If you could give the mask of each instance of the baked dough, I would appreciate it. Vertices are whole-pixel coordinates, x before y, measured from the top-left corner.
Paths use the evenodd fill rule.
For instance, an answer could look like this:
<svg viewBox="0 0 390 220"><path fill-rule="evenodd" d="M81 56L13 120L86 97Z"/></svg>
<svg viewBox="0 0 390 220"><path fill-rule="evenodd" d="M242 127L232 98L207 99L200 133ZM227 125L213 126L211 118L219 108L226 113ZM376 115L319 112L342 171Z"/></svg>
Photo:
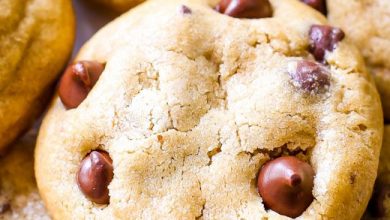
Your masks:
<svg viewBox="0 0 390 220"><path fill-rule="evenodd" d="M0 106L0 153L9 144L17 138L22 132L27 130L32 123L43 110L47 102L51 95L50 91L59 74L66 63L71 52L74 36L74 16L71 1L67 0L1 0L0 5Z"/></svg>
<svg viewBox="0 0 390 220"><path fill-rule="evenodd" d="M44 206L43 202L39 196L34 175L33 162L34 149L37 135L37 131L31 131L15 143L7 154L0 158L0 219L5 220L49 220L49 217Z"/></svg>
<svg viewBox="0 0 390 220"><path fill-rule="evenodd" d="M156 0L147 2L131 10L103 28L83 47L76 60L93 62L81 65L87 66L97 62L104 64L104 71L94 87L81 90L89 92L85 100L72 106L64 106L59 97L55 97L41 127L35 154L37 182L45 204L55 219L290 219L265 207L257 189L257 175L263 164L274 158L284 155L294 156L310 164L315 173L313 193L314 201L297 219L359 219L365 210L375 181L383 130L383 123L380 99L371 76L367 71L360 53L345 39L338 42L333 51L325 52L324 65L315 62L309 50L309 31L313 24L326 24L325 17L295 0L271 0L273 16L269 18L251 19L240 19L221 14L213 9L219 1L193 0ZM104 171L113 172L112 182L108 174L109 204L103 199L93 203L83 189L85 182L80 183L81 164L87 164L89 156L99 160ZM303 59L316 66L325 73L322 77L294 74L297 66ZM93 82L87 78L88 86L93 85L97 78Z"/></svg>
<svg viewBox="0 0 390 220"><path fill-rule="evenodd" d="M356 45L362 53L364 57L370 72L374 75L375 81L382 98L384 113L386 120L390 120L390 0L357 0L351 1L347 0L343 1L337 0L327 0L328 13L327 15L330 23L343 29L346 33L346 37Z"/></svg>

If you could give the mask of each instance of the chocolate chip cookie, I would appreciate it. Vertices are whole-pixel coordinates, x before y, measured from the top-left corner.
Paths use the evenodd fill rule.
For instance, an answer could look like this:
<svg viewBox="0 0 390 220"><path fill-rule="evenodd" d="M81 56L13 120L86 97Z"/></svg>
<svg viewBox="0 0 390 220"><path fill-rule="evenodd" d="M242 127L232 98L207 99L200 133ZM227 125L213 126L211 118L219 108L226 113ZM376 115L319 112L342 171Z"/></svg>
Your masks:
<svg viewBox="0 0 390 220"><path fill-rule="evenodd" d="M34 220L39 219L41 220L50 219L46 211L43 203L38 193L34 175L33 164L33 159L36 135L36 132L31 132L14 144L14 145L7 154L0 158L0 219L17 219Z"/></svg>
<svg viewBox="0 0 390 220"><path fill-rule="evenodd" d="M385 126L383 146L382 147L378 172L378 177L376 181L375 186L372 197L369 203L367 210L363 219L365 220L372 219L390 219L390 160L389 162L390 154L390 125Z"/></svg>
<svg viewBox="0 0 390 220"><path fill-rule="evenodd" d="M35 156L38 187L50 213L57 219L271 219L279 218L326 219L359 219L365 210L375 181L383 129L383 121L379 96L370 74L366 72L360 53L346 40L342 29L327 25L325 18L314 10L295 0L268 0L254 1L157 0L146 2L123 15L99 31L81 50L76 59L65 71L54 99L41 127Z"/></svg>
<svg viewBox="0 0 390 220"><path fill-rule="evenodd" d="M49 91L66 63L71 51L74 35L74 20L72 6L70 0L36 0L32 1L18 0L1 0L0 5L0 108L0 152L18 136L30 126L35 118L39 115L45 106L46 100L51 96Z"/></svg>
<svg viewBox="0 0 390 220"><path fill-rule="evenodd" d="M340 27L345 31L346 37L354 43L362 53L368 66L369 70L374 76L378 89L381 94L385 118L390 121L390 32L390 0L356 0L352 1L346 0L301 0L315 8L328 17L330 23Z"/></svg>
<svg viewBox="0 0 390 220"><path fill-rule="evenodd" d="M145 1L146 0L88 0L110 8L116 11L120 12L124 12L137 5Z"/></svg>

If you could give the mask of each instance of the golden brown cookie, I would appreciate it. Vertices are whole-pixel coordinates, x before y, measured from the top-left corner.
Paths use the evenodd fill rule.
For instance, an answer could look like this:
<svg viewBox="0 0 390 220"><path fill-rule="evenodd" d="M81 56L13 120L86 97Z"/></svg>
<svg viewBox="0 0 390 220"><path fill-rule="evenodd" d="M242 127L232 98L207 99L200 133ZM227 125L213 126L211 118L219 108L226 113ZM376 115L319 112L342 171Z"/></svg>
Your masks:
<svg viewBox="0 0 390 220"><path fill-rule="evenodd" d="M366 60L367 65L374 76L377 86L382 97L385 118L390 120L390 0L361 0L353 1L327 0L328 12L328 18L331 23L340 27L345 31L348 38L359 48Z"/></svg>
<svg viewBox="0 0 390 220"><path fill-rule="evenodd" d="M365 210L375 181L383 132L383 119L379 95L359 53L344 36L342 29L330 26L322 15L295 0L277 0L235 1L179 0L155 0L144 3L118 18L98 32L81 50L73 64L68 67L61 80L58 92L41 127L35 155L38 187L50 213L57 219L288 219L359 219Z"/></svg>
<svg viewBox="0 0 390 220"><path fill-rule="evenodd" d="M33 121L41 112L45 106L44 103L50 96L49 92L62 69L66 63L71 51L74 37L74 19L71 1L67 0L1 0L0 5L0 108L0 151L4 149L6 145L12 142L15 138L29 127Z"/></svg>
<svg viewBox="0 0 390 220"><path fill-rule="evenodd" d="M33 163L33 159L36 136L36 132L30 132L24 137L15 143L8 153L0 158L0 219L5 220L46 220L50 219L38 192L34 175Z"/></svg>

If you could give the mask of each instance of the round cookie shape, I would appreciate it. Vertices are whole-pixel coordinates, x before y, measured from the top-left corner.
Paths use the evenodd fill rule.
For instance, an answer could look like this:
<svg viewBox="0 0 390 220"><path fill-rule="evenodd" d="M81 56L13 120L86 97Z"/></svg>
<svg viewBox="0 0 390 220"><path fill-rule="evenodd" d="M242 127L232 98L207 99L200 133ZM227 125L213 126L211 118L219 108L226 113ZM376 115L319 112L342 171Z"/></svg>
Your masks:
<svg viewBox="0 0 390 220"><path fill-rule="evenodd" d="M285 157L293 157L312 168L311 186L304 188L305 195L313 196L300 210L298 218L305 219L333 218L342 219L360 219L370 197L369 189L373 187L382 139L383 123L380 100L370 74L365 71L364 64L358 52L343 39L325 52L323 62L316 61L310 50L310 30L313 25L329 25L321 14L295 0L271 0L272 16L265 18L237 18L215 11L219 1L191 0L156 0L147 2L131 10L103 28L82 49L75 60L103 63L104 69L97 82L77 107L68 110L57 94L53 101L41 127L35 156L37 162L35 166L39 189L53 219L107 219L111 218L122 219L261 219L292 218L298 216L270 207L258 191L258 175L264 165ZM107 153L112 161L113 178L99 186L107 186L109 201L103 204L94 202L78 185L77 176L84 159L94 151ZM86 182L97 177L92 175Z"/></svg>
<svg viewBox="0 0 390 220"><path fill-rule="evenodd" d="M0 2L0 21L1 25L0 30L0 103L0 118L1 122L0 131L0 152L17 137L30 126L43 110L50 96L50 90L54 88L54 83L66 63L71 51L74 37L74 18L72 6L70 0L37 0L33 1L17 0L4 0Z"/></svg>
<svg viewBox="0 0 390 220"><path fill-rule="evenodd" d="M11 220L22 219L31 220L36 219L45 220L49 220L50 218L39 195L34 175L34 159L33 157L34 153L35 141L37 137L37 131L30 131L15 143L6 154L0 157L0 219L7 219Z"/></svg>
<svg viewBox="0 0 390 220"><path fill-rule="evenodd" d="M390 64L389 60L390 54L390 5L390 1L386 0L358 0L354 1L344 0L300 0L313 7L318 9L327 16L331 24L341 28L345 33L347 38L354 43L363 55L367 64L369 71L373 74L382 99L384 113L386 120L390 120ZM326 14L323 9L319 9L316 5L326 5L327 9Z"/></svg>

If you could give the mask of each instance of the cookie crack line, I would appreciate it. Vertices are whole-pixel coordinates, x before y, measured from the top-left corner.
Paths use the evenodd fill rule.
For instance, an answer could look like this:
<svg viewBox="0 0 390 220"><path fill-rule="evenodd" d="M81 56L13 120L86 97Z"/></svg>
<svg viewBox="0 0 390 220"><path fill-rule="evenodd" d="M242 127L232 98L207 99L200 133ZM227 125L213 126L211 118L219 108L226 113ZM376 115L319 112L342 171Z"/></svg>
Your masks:
<svg viewBox="0 0 390 220"><path fill-rule="evenodd" d="M244 150L239 152L238 155L242 153L249 155L251 158L255 157L259 154L261 154L265 156L268 156L271 160L282 156L295 156L299 154L303 154L306 157L308 157L309 151L315 147L313 146L304 150L299 147L297 147L294 149L289 149L287 146L293 142L288 142L278 147L271 149L273 150L261 148L257 148L252 151L246 151Z"/></svg>

